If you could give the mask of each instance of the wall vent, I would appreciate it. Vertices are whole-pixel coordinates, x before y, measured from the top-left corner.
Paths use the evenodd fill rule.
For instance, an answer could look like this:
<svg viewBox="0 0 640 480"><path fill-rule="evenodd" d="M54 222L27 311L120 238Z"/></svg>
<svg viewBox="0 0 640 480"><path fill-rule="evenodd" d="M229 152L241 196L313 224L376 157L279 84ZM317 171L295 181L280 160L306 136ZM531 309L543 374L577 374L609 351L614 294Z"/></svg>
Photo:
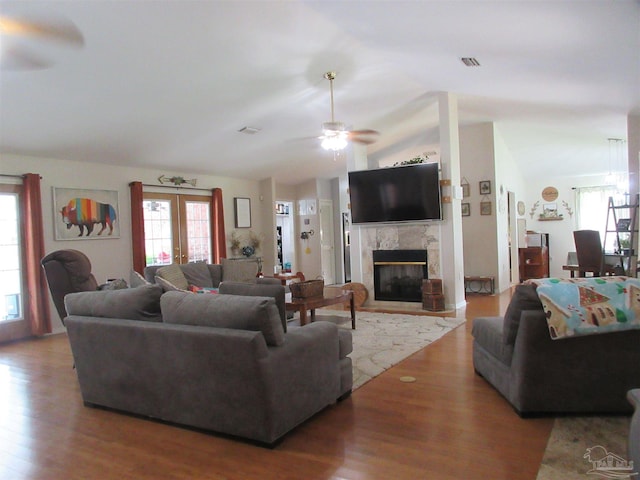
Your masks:
<svg viewBox="0 0 640 480"><path fill-rule="evenodd" d="M461 60L466 66L471 67L476 67L480 66L480 64L476 58L472 57L462 57Z"/></svg>
<svg viewBox="0 0 640 480"><path fill-rule="evenodd" d="M245 126L238 130L238 132L247 134L252 135L257 133L260 132L261 129L259 128L247 126Z"/></svg>

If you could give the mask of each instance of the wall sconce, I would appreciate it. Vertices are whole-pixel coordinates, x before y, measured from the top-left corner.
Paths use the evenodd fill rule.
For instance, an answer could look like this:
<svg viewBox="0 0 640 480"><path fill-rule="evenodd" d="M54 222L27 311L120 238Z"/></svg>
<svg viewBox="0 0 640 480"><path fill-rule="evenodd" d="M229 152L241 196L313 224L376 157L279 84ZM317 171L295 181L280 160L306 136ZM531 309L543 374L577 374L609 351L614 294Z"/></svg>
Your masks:
<svg viewBox="0 0 640 480"><path fill-rule="evenodd" d="M313 236L314 234L314 230L311 230L307 232L305 231L301 232L300 237L303 240L308 240L310 236Z"/></svg>

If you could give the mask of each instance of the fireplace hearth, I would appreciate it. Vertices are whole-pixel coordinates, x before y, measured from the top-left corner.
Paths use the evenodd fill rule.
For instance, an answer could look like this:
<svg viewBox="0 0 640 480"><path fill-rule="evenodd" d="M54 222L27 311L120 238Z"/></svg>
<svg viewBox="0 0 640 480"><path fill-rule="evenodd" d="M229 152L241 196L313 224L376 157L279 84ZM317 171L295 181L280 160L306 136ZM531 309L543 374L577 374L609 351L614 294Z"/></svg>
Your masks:
<svg viewBox="0 0 640 480"><path fill-rule="evenodd" d="M373 250L374 290L375 300L388 301L422 302L422 280L428 278L427 255L427 250Z"/></svg>

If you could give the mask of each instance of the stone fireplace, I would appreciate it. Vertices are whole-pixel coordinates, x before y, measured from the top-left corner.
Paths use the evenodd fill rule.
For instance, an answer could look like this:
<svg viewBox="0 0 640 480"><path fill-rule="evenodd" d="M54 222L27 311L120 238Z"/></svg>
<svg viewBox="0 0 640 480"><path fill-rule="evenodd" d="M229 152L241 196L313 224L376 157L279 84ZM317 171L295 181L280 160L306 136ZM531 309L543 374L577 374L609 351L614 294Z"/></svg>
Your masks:
<svg viewBox="0 0 640 480"><path fill-rule="evenodd" d="M377 250L421 250L427 252L427 278L442 278L440 260L440 223L416 224L374 225L359 227L359 240L356 247L352 244L351 254L360 256L362 274L361 281L369 292L368 304L387 301L375 299L373 252Z"/></svg>
<svg viewBox="0 0 640 480"><path fill-rule="evenodd" d="M422 280L428 278L427 259L427 250L413 250L398 249L394 250L373 250L374 298L381 301L397 301L422 302Z"/></svg>

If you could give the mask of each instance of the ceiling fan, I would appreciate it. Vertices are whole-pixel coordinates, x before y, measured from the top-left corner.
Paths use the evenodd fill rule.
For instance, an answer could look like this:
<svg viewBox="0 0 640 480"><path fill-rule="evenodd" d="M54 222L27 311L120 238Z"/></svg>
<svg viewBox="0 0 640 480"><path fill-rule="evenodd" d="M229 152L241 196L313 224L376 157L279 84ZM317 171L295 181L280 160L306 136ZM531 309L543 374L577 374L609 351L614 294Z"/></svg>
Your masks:
<svg viewBox="0 0 640 480"><path fill-rule="evenodd" d="M345 148L349 141L367 145L375 142L379 133L378 131L369 129L361 130L347 130L344 123L335 121L334 114L334 105L333 82L336 77L336 72L330 71L324 74L324 78L330 81L331 121L322 123L323 135L318 138L322 140L321 145L325 150L339 151Z"/></svg>
<svg viewBox="0 0 640 480"><path fill-rule="evenodd" d="M66 18L53 16L30 19L0 15L0 70L30 70L50 67L54 62L51 47L74 47L79 48L84 45L84 37L75 24Z"/></svg>

